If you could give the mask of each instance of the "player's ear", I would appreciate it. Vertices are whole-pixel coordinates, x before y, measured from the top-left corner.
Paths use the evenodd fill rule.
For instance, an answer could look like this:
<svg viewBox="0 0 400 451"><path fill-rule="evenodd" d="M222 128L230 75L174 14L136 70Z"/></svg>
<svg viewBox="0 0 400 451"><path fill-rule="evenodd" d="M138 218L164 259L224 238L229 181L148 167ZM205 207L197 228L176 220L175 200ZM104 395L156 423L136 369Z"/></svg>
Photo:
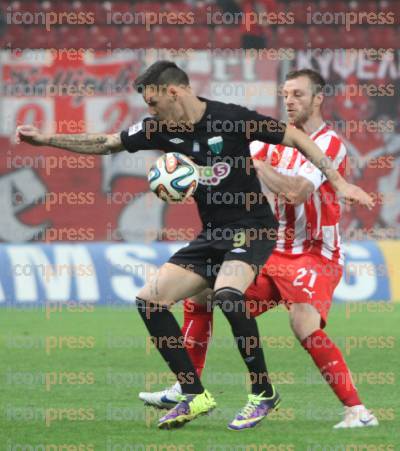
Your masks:
<svg viewBox="0 0 400 451"><path fill-rule="evenodd" d="M314 104L319 107L322 105L324 98L323 94L320 92L321 93L317 93L314 97Z"/></svg>
<svg viewBox="0 0 400 451"><path fill-rule="evenodd" d="M167 88L167 95L174 98L176 101L176 99L178 95L178 90L177 86L173 85L169 85Z"/></svg>

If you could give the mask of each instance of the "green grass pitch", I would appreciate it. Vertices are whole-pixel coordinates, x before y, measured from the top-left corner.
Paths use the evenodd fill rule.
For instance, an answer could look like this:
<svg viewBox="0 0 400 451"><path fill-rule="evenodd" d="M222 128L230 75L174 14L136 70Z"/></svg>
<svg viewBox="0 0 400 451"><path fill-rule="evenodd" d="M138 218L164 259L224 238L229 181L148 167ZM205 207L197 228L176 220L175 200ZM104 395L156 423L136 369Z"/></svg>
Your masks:
<svg viewBox="0 0 400 451"><path fill-rule="evenodd" d="M380 427L346 431L333 431L332 426L341 419L342 407L318 373L309 357L291 335L287 314L282 308L257 318L269 369L282 397L281 409L252 430L237 432L227 430L226 425L246 401L245 370L233 342L226 322L219 311L215 313L214 336L203 377L204 384L216 398L219 407L211 414L198 419L178 430L161 432L156 426L159 411L143 407L136 394L145 388L155 390L170 384L173 380L161 358L147 340L147 333L134 308L93 307L82 311L64 306L55 312L42 309L0 309L0 377L0 396L2 412L0 419L0 448L9 451L83 451L96 450L119 451L141 450L186 451L202 450L215 451L246 450L375 451L393 450L400 446L399 393L399 368L400 304L364 304L355 305L335 305L331 310L327 331L339 344L351 369L364 403L374 410L380 421ZM176 314L181 321L182 311L177 305Z"/></svg>

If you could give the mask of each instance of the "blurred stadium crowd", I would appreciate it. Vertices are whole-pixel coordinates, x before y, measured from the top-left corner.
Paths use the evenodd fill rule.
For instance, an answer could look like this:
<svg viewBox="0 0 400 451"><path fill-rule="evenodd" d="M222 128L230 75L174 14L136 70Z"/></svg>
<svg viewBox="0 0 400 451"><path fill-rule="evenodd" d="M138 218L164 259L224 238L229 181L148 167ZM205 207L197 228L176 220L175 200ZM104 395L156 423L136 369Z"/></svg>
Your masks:
<svg viewBox="0 0 400 451"><path fill-rule="evenodd" d="M362 48L366 47L397 48L399 32L400 1L394 0L354 0L350 1L336 0L268 0L170 1L166 2L158 1L135 2L131 1L50 1L23 0L10 2L1 1L2 21L0 41L1 48L50 48L67 47L90 48L97 50L113 48L188 48L195 49L218 48L240 48L287 47L298 49L309 47L340 48ZM56 20L44 32L42 27L46 14ZM61 16L67 12L76 13L75 22L68 21L66 16Z"/></svg>

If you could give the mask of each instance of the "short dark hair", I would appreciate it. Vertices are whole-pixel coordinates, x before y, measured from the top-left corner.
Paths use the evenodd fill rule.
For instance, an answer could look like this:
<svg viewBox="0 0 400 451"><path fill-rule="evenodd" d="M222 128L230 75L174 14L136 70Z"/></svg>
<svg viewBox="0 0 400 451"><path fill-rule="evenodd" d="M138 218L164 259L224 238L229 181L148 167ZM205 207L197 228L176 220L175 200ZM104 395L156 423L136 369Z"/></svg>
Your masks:
<svg viewBox="0 0 400 451"><path fill-rule="evenodd" d="M146 69L144 73L138 76L134 82L134 87L136 91L142 94L147 86L164 87L173 84L188 86L189 84L189 79L186 73L175 64L173 61L162 60L154 63Z"/></svg>
<svg viewBox="0 0 400 451"><path fill-rule="evenodd" d="M302 69L298 70L293 70L287 74L285 80L289 80L304 76L308 77L311 82L313 90L313 95L323 92L326 85L326 81L325 80L320 73L311 69Z"/></svg>

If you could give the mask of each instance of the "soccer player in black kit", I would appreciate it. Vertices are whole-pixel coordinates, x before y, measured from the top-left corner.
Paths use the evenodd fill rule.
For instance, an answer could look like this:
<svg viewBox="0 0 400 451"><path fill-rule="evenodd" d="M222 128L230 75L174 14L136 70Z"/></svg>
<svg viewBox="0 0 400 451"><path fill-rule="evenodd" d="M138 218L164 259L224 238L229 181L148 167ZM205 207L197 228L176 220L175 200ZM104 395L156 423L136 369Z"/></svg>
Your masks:
<svg viewBox="0 0 400 451"><path fill-rule="evenodd" d="M27 125L17 127L16 142L24 141L36 145L45 145L87 154L105 154L127 150L131 152L154 149L185 154L199 166L210 166L223 160L230 166L216 184L200 185L194 195L202 222L203 229L195 239L176 253L159 270L156 276L141 289L136 300L137 307L155 345L181 385L182 401L159 420L159 428L166 429L178 427L211 410L216 406L214 399L203 386L184 347L184 342L179 325L169 309L176 301L198 294L210 287L214 289L212 303L220 307L230 325L241 355L251 376L252 398L234 419L251 428L280 404L279 394L270 383L255 319L246 314L243 294L272 252L275 242L277 225L267 201L264 197L254 169L250 164L249 143L256 140L298 148L310 161L322 170L337 192L350 201L357 201L369 207L373 204L370 196L358 187L347 183L332 166L330 162L310 138L301 131L241 106L213 101L198 97L192 91L186 73L171 61L158 61L135 80L135 87L148 105L151 116L118 134L43 135L34 127Z"/></svg>

